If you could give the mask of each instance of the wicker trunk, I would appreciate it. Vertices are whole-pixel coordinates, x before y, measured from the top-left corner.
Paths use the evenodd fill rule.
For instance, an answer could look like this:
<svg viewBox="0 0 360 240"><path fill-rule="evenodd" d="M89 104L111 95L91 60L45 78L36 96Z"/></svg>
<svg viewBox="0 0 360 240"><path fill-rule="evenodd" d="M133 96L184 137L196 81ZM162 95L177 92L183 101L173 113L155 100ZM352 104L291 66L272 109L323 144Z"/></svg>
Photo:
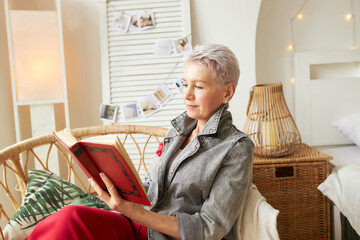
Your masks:
<svg viewBox="0 0 360 240"><path fill-rule="evenodd" d="M261 193L274 208L280 211L277 224L280 237L281 240L289 239L293 240L298 239L310 240L331 239L330 218L330 202L316 187L325 180L329 173L329 161L331 157L305 144L300 144L294 153L287 156L276 158L266 158L254 157L253 181Z"/></svg>

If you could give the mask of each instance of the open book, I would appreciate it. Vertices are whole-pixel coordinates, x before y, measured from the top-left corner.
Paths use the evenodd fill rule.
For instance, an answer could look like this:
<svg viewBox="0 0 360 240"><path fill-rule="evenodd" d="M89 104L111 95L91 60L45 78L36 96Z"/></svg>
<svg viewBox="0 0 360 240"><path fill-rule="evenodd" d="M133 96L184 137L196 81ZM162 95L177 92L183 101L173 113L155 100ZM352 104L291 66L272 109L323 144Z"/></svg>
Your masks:
<svg viewBox="0 0 360 240"><path fill-rule="evenodd" d="M106 186L99 175L100 171L106 174L116 186L120 195L126 200L148 206L150 206L149 200L142 182L129 156L121 142L116 135L105 135L88 138L78 141L73 135L69 129L64 129L64 130L53 133L59 141L70 153L88 177L92 177L102 188L106 190Z"/></svg>

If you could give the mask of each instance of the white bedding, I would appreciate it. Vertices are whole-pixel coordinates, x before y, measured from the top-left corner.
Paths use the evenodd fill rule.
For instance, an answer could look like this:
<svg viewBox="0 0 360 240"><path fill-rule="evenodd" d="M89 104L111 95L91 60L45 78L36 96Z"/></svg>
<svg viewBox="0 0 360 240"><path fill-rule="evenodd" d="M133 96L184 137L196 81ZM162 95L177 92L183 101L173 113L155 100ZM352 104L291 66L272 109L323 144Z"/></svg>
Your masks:
<svg viewBox="0 0 360 240"><path fill-rule="evenodd" d="M331 200L343 215L347 218L354 229L360 236L360 190L360 146L349 146L347 147L339 147L323 149L321 151L333 157L332 164L336 166L328 177L323 183L319 185L318 189Z"/></svg>
<svg viewBox="0 0 360 240"><path fill-rule="evenodd" d="M319 150L333 157L333 159L329 162L335 166L339 166L351 164L356 164L354 165L360 164L360 147L355 145L350 145L352 146L331 147L329 147L319 148Z"/></svg>

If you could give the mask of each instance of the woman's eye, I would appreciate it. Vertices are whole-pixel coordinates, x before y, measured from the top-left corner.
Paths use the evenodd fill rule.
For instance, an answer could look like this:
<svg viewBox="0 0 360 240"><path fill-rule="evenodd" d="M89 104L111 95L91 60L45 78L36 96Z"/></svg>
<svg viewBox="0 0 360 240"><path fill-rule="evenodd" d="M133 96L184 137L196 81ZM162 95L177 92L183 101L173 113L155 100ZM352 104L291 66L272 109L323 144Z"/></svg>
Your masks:
<svg viewBox="0 0 360 240"><path fill-rule="evenodd" d="M198 89L203 89L203 87L201 86L196 85L195 87Z"/></svg>

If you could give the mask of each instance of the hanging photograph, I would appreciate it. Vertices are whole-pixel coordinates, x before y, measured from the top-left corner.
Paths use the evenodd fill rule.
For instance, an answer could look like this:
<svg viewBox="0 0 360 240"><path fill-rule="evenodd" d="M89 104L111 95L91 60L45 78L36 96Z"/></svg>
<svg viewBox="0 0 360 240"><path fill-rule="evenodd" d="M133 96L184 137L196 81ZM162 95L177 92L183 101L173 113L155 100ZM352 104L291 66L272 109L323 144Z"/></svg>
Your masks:
<svg viewBox="0 0 360 240"><path fill-rule="evenodd" d="M112 22L111 27L114 31L115 30L122 32L127 32L129 28L131 17L130 15L124 14L122 12L120 13L115 13L114 16L113 22Z"/></svg>
<svg viewBox="0 0 360 240"><path fill-rule="evenodd" d="M154 13L150 11L146 12L144 11L138 15L138 21L140 30L148 29L150 28L154 28L155 26L155 24Z"/></svg>
<svg viewBox="0 0 360 240"><path fill-rule="evenodd" d="M182 55L187 52L191 52L192 50L191 37L189 36L187 36L185 37L173 40L173 44L175 53L177 55Z"/></svg>
<svg viewBox="0 0 360 240"><path fill-rule="evenodd" d="M180 93L181 94L182 94L183 84L183 78L182 76L174 80L174 82L173 82L176 88Z"/></svg>
<svg viewBox="0 0 360 240"><path fill-rule="evenodd" d="M168 39L158 38L155 43L154 52L155 54L162 55L171 55L172 47L172 40Z"/></svg>
<svg viewBox="0 0 360 240"><path fill-rule="evenodd" d="M118 110L118 106L109 104L101 104L100 109L100 119L104 121L111 122L115 122Z"/></svg>
<svg viewBox="0 0 360 240"><path fill-rule="evenodd" d="M152 95L148 95L148 96L143 97L138 100L138 105L143 116L148 116L158 111L159 109L159 108L155 100Z"/></svg>
<svg viewBox="0 0 360 240"><path fill-rule="evenodd" d="M136 31L140 30L138 20L138 16L135 14L131 15L130 18L129 31Z"/></svg>
<svg viewBox="0 0 360 240"><path fill-rule="evenodd" d="M154 92L153 94L155 98L161 106L162 106L168 102L173 96L173 94L166 85L160 85Z"/></svg>
<svg viewBox="0 0 360 240"><path fill-rule="evenodd" d="M137 103L129 103L131 104L126 104L121 106L120 108L121 114L122 119L125 120L129 120L140 117L139 116L139 113Z"/></svg>

